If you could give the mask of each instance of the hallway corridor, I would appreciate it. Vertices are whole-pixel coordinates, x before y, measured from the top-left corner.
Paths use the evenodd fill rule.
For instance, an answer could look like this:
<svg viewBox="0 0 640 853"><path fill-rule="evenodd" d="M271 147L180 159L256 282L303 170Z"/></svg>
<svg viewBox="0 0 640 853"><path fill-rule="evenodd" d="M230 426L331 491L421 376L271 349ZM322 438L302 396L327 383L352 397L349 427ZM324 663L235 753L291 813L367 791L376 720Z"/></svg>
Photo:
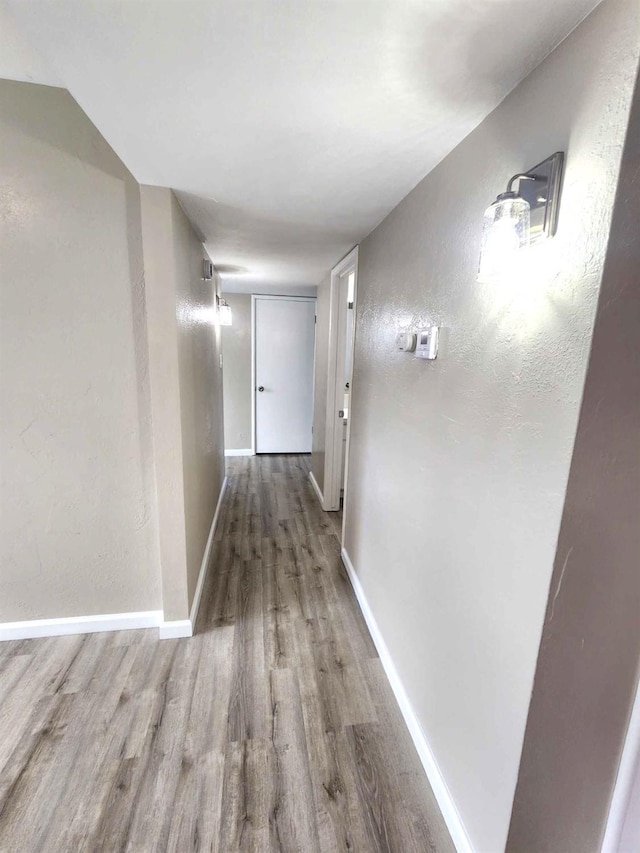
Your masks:
<svg viewBox="0 0 640 853"><path fill-rule="evenodd" d="M0 744L0 851L20 853L82 851L177 851L273 851L442 852L454 850L356 603L339 555L340 517L322 512L309 484L307 456L266 456L231 460L227 492L194 638L158 641L154 630L10 642L0 645L0 714L4 722Z"/></svg>

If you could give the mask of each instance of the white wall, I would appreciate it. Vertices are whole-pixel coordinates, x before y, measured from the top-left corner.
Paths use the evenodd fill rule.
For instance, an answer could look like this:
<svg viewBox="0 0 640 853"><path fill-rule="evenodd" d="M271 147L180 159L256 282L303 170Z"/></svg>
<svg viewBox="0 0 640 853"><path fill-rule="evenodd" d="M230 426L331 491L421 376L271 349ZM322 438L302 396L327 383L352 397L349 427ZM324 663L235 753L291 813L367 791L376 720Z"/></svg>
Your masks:
<svg viewBox="0 0 640 853"><path fill-rule="evenodd" d="M622 158L581 405L534 682L507 845L509 853L532 849L612 852L612 842L620 820L630 760L639 744L640 706L636 705L640 659L640 440L640 274L638 230L640 214L640 90L636 84Z"/></svg>
<svg viewBox="0 0 640 853"><path fill-rule="evenodd" d="M251 345L251 294L230 294L225 292L224 297L232 309L232 325L221 327L224 364L224 429L226 449L250 450L252 446L252 392Z"/></svg>
<svg viewBox="0 0 640 853"><path fill-rule="evenodd" d="M347 517L346 548L474 848L485 852L504 850L572 452L620 160L639 51L640 7L631 0L607 0L396 208L360 246L356 345ZM557 237L531 251L525 267L502 289L476 282L482 213L512 175L558 150L568 152ZM430 322L442 326L441 351L436 363L423 363L393 349L397 330Z"/></svg>
<svg viewBox="0 0 640 853"><path fill-rule="evenodd" d="M223 379L221 357L221 332L216 320L216 293L219 288L218 277L213 281L202 280L204 249L173 193L171 202L176 283L176 316L177 320L185 509L189 608L193 600L205 549L225 473L224 452Z"/></svg>
<svg viewBox="0 0 640 853"><path fill-rule="evenodd" d="M162 602L165 620L187 619L189 607L187 579L185 506L183 478L182 433L178 347L178 329L176 318L175 270L172 233L172 204L170 191L164 188L142 186L140 190L146 288L146 306L148 322L149 363L159 544L159 573L162 579Z"/></svg>
<svg viewBox="0 0 640 853"><path fill-rule="evenodd" d="M269 284L268 282L257 284L252 278L247 279L242 275L235 275L233 273L221 276L223 289L226 294L263 295L297 296L316 297L317 293L317 287L312 285L276 284Z"/></svg>
<svg viewBox="0 0 640 853"><path fill-rule="evenodd" d="M1 417L0 623L164 609L166 620L187 619L224 475L220 333L215 324L214 300L216 283L201 281L204 250L172 192L163 188L141 188L65 90L1 80L0 202L4 222L0 233L1 297L0 373Z"/></svg>
<svg viewBox="0 0 640 853"><path fill-rule="evenodd" d="M159 609L161 605L146 336L145 297L138 184L65 90L0 80L0 205L3 223L0 232L0 404L1 424L0 622Z"/></svg>
<svg viewBox="0 0 640 853"><path fill-rule="evenodd" d="M220 331L215 322L215 297L217 281L202 281L203 248L170 189L144 186L142 190L142 216L147 284L151 384L158 504L160 520L160 547L165 621L186 620L192 604L206 544L224 476L222 378L220 363Z"/></svg>

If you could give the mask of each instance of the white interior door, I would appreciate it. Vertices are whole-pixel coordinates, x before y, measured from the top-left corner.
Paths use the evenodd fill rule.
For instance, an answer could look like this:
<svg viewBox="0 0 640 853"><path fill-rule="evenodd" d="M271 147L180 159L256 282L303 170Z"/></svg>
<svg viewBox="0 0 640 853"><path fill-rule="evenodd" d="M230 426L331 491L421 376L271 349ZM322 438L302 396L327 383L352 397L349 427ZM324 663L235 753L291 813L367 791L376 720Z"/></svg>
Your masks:
<svg viewBox="0 0 640 853"><path fill-rule="evenodd" d="M255 296L254 301L255 381L256 453L311 453L312 437L315 322L315 299L296 297L279 297Z"/></svg>

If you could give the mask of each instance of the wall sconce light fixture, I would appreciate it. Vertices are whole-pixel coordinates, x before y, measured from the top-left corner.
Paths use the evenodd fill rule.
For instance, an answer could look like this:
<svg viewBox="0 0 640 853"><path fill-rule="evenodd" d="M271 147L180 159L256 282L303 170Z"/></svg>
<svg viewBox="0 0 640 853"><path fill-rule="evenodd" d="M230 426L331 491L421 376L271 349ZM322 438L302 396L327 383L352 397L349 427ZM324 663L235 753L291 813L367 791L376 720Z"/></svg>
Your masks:
<svg viewBox="0 0 640 853"><path fill-rule="evenodd" d="M527 172L516 174L509 180L506 192L500 194L484 214L482 244L478 277L478 281L487 281L502 276L520 250L554 235L556 231L564 152L557 152ZM513 191L513 184L518 181L518 191Z"/></svg>
<svg viewBox="0 0 640 853"><path fill-rule="evenodd" d="M226 300L217 295L218 319L220 326L232 326L232 310Z"/></svg>

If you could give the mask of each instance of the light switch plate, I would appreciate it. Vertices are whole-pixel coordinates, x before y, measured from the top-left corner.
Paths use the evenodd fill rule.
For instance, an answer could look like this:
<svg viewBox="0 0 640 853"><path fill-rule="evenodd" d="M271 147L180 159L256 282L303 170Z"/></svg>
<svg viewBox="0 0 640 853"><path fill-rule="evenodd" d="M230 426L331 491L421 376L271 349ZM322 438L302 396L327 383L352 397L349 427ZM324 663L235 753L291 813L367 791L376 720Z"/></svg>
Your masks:
<svg viewBox="0 0 640 853"><path fill-rule="evenodd" d="M437 358L438 350L439 326L431 326L419 330L417 334L417 343L415 353L415 357L420 359L433 360Z"/></svg>

